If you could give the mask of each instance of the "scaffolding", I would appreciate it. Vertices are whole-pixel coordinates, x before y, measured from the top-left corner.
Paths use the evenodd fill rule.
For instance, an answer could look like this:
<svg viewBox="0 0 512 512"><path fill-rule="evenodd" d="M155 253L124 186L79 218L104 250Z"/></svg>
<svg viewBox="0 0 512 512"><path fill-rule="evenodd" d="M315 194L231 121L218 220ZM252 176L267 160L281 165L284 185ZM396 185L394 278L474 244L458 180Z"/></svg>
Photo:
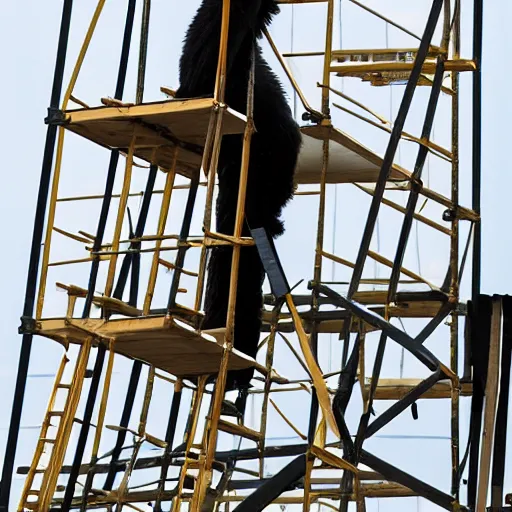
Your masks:
<svg viewBox="0 0 512 512"><path fill-rule="evenodd" d="M246 113L233 111L224 101L230 0L224 0L221 41L215 91L212 98L174 100L173 90L162 86L165 101L144 102L151 1L143 0L136 101L123 101L137 1L129 0L115 94L92 108L73 94L78 77L106 1L99 0L62 101L61 96L73 1L64 0L64 5L33 240L22 325L22 350L2 480L0 508L7 510L31 346L35 335L54 340L65 348L31 465L17 470L27 476L17 510L140 510L201 510L262 510L271 504L298 505L309 511L313 504L347 512L351 502L362 512L371 498L420 496L447 510L468 510L459 497L465 461L461 458L459 398L473 395L468 349L460 370L461 319L467 315L466 304L460 301L459 290L466 261L472 256L472 301L480 296L480 134L482 1L474 1L474 56L461 59L461 0L433 0L422 37L355 0L349 2L420 40L417 48L336 50L333 42L335 0L281 0L280 4L323 4L325 8L325 51L282 54L268 31L265 36L304 109L303 144L296 173L297 195L314 195L318 200L315 258L307 292L297 293L289 286L272 243L258 229L249 237L241 237L253 122L251 80ZM364 443L421 399L451 400L451 492L447 494L364 450ZM241 247L257 245L273 291L265 296L263 338L258 349L262 364L233 348L237 277ZM325 239L328 186L343 184L370 197L370 205L355 261L328 251ZM111 154L102 195L60 196L64 148L69 132L100 146ZM231 237L214 231L212 219L220 144L224 134L240 134L244 142L235 230ZM229 309L225 329L200 330L208 248L227 245L233 248ZM448 237L450 250L443 282L435 283L403 265L414 221ZM473 205L459 204L459 74L473 74ZM333 85L334 76L361 80L376 88L394 84L404 88L397 119L389 121ZM254 427L224 398L227 371L255 367L254 387L248 393L258 397L262 415ZM387 344L397 343L429 370L423 379L386 379L379 377ZM386 152L382 157L334 125L333 108L389 134ZM286 60L322 57L321 108L311 107ZM400 231L392 259L370 248L381 209L390 208L400 215ZM89 201L100 201L95 235L76 227L63 229L56 224L56 211L65 204L77 208ZM81 284L56 282L57 288L67 294L59 315L44 316L53 270L88 265L90 270ZM115 426L106 423L112 390L113 368L120 357L133 361L121 417ZM154 389L160 382L172 389L165 435L158 437L149 418ZM451 172L449 196L423 185L423 172L428 157L444 160ZM434 142L432 131L440 94L451 99L451 148ZM328 374L319 364L319 338L336 334L344 349L340 366ZM417 86L430 89L420 136L403 130ZM299 394L308 398L300 402L301 414L309 417L308 432L302 432L278 405L276 396ZM450 361L441 361L424 343L446 320L449 325ZM363 410L355 437L344 419L355 382L359 382ZM476 511L485 510L490 469L490 445L484 443ZM280 344L308 376L298 380L287 378L285 368L275 367L275 350ZM496 364L500 343L501 299L495 299L488 365ZM277 415L295 435L296 443L272 445L270 412ZM417 157L413 172L395 163L400 141L417 144ZM58 237L75 247L85 246L85 256L52 260L52 247ZM351 273L346 283L326 281L326 262L340 266ZM386 278L363 277L370 260L389 270ZM370 378L367 374L369 338L379 340ZM132 184L135 169L147 175L144 192L137 192ZM441 219L423 212L420 201L429 201L443 211ZM414 337L392 320L411 319L419 327ZM156 469L158 478L132 485L135 474ZM235 447L225 452L218 449L219 435L233 436ZM392 406L371 421L375 401L392 401ZM140 198L138 217L133 224L129 200ZM275 473L266 474L268 460L284 461ZM201 217L202 235L192 233L193 215ZM140 456L145 445L160 453L155 456ZM362 114L335 102L342 100L363 110ZM461 240L460 223L468 224L467 240ZM105 449L105 434L114 434L114 444ZM440 45L434 45L434 32L442 25ZM149 222L151 208L157 213L155 226ZM178 190L187 194L183 201L176 198ZM241 439L254 447L240 448ZM136 405L137 389L144 399ZM82 402L82 418L76 415Z"/></svg>

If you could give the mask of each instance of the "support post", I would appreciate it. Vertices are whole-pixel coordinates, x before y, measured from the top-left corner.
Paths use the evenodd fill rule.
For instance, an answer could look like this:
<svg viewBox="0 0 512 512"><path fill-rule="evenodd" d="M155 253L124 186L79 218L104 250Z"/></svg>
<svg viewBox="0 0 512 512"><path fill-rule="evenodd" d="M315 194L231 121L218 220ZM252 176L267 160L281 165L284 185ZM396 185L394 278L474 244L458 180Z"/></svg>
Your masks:
<svg viewBox="0 0 512 512"><path fill-rule="evenodd" d="M473 73L473 119L472 136L473 144L472 167L473 190L472 191L472 207L475 213L480 217L481 211L481 154L482 132L481 128L482 116L482 75L481 71L482 55L483 25L483 0L474 0L473 52L473 60L477 68ZM482 234L481 225L481 221L479 218L475 224L473 250L472 279L472 298L474 303L480 293L481 271L481 238Z"/></svg>
<svg viewBox="0 0 512 512"><path fill-rule="evenodd" d="M500 352L502 325L502 302L501 297L494 296L492 303L492 308L490 342L489 357L487 375L487 380L485 390L485 403L481 450L480 457L480 468L478 482L478 490L476 506L476 512L485 512L486 508L489 485L495 426L500 376Z"/></svg>
<svg viewBox="0 0 512 512"><path fill-rule="evenodd" d="M56 124L49 124L47 131L33 232L23 314L24 320L32 318L35 303L37 280L46 209L54 156L57 128ZM0 512L8 512L11 486L25 391L32 345L33 335L28 332L23 335L8 436L0 485ZM49 110L49 114L58 109L60 102L71 20L73 0L65 0L63 6L56 62Z"/></svg>
<svg viewBox="0 0 512 512"><path fill-rule="evenodd" d="M106 348L100 344L98 351L84 416L77 447L61 511L69 510L73 498L73 494L87 440L89 429L102 371ZM105 189L97 232L93 246L93 253L101 250L108 215L110 206L119 157L119 150L112 150L110 159ZM128 5L116 87L115 98L121 100L124 92L136 6L136 0L129 0ZM82 318L89 318L99 270L100 258L96 257L92 263L88 286L88 291L83 311Z"/></svg>

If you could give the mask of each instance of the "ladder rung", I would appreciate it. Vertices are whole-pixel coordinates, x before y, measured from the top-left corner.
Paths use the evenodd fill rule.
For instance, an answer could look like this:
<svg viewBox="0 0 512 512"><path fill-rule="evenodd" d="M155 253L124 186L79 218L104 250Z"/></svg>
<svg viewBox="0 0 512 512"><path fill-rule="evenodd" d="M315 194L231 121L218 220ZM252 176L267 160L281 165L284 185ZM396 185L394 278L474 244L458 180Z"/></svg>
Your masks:
<svg viewBox="0 0 512 512"><path fill-rule="evenodd" d="M71 388L71 384L65 384L60 383L57 387L61 389L69 389Z"/></svg>
<svg viewBox="0 0 512 512"><path fill-rule="evenodd" d="M228 422L224 420L219 420L218 429L227 433L240 436L257 442L261 440L262 436L260 432L254 430L249 428L242 425L238 425Z"/></svg>
<svg viewBox="0 0 512 512"><path fill-rule="evenodd" d="M164 449L168 446L166 442L151 435L146 433L145 436L146 441L160 448Z"/></svg>
<svg viewBox="0 0 512 512"><path fill-rule="evenodd" d="M40 438L39 441L45 443L49 443L54 444L56 441L56 439L46 438Z"/></svg>
<svg viewBox="0 0 512 512"><path fill-rule="evenodd" d="M51 411L47 414L49 414L49 416L62 417L64 413L64 411Z"/></svg>
<svg viewBox="0 0 512 512"><path fill-rule="evenodd" d="M202 463L201 462L194 459L185 459L185 463L187 467L188 470L200 470L202 465ZM192 478L196 479L196 477L192 475L187 475Z"/></svg>

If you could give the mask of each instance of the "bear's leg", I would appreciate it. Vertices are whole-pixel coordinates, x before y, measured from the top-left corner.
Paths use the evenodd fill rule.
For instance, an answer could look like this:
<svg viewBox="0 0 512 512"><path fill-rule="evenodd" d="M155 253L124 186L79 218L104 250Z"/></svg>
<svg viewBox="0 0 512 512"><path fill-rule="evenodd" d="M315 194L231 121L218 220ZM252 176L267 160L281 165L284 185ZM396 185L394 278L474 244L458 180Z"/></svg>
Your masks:
<svg viewBox="0 0 512 512"><path fill-rule="evenodd" d="M262 309L262 287L265 275L256 247L243 247L240 251L240 257L235 315L234 342L234 348L255 359L260 336ZM208 268L209 274L205 302L205 315L202 326L203 330L218 328L226 326L229 295L229 290L233 250L229 247L215 247L212 252ZM227 390L231 389L249 386L255 369L246 370L230 371L228 375Z"/></svg>
<svg viewBox="0 0 512 512"><path fill-rule="evenodd" d="M240 256L235 314L234 348L255 359L261 328L262 288L265 274L256 247L241 247ZM211 249L208 271L208 278L205 299L205 315L202 330L226 327L233 251L231 247L224 246ZM216 215L218 232L229 235L233 235L235 223L239 184L240 166L237 156L241 156L241 141L229 140L223 146L223 161L227 160L226 150L230 158L230 162L219 167L219 191ZM253 374L253 369L228 373L227 389L248 387ZM244 223L242 236L249 236L248 225ZM249 173L253 172L252 165Z"/></svg>

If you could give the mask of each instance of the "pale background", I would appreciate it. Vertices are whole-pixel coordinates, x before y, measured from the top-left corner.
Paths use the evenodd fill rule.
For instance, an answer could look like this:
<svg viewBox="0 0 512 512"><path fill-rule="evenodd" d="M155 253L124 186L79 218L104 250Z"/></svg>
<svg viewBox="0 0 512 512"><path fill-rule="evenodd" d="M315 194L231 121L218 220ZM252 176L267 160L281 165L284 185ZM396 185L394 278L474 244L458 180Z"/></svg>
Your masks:
<svg viewBox="0 0 512 512"><path fill-rule="evenodd" d="M4 452L21 338L17 333L23 302L33 219L46 128L43 122L50 96L62 4L61 0L3 2L0 31L3 78L0 84L4 115L2 130L5 194L1 203L4 247L2 258L1 333L0 459ZM483 238L482 292L509 294L512 284L508 271L508 195L512 182L507 165L508 125L511 107L506 94L508 79L507 67L512 41L506 22L512 14L512 5L506 0L496 0L485 5L484 22L483 187L482 192ZM424 401L419 403L420 421L414 422L408 412L380 432L381 436L368 442L368 450L448 492L450 483L449 401ZM178 86L177 65L184 31L199 2L153 1L145 100L161 100L160 85ZM113 95L127 1L109 0L105 8L75 91L78 97L94 106L102 96ZM55 343L37 338L34 343L16 465L29 465L61 350ZM314 197L297 198L285 213L287 232L277 243L290 283L311 278L318 200ZM349 185L329 190L325 248L354 261L369 202L368 197ZM338 10L334 48L416 46L416 41L343 0L341 34ZM66 145L60 195L100 194L108 160L107 152L70 136ZM281 52L323 50L324 6L305 5L285 8L271 29ZM405 265L439 284L446 270L448 244L446 238L420 226L414 230ZM395 118L403 87L374 89L356 80L333 79L333 84L388 118ZM471 147L470 75L461 79L461 204L470 207ZM385 1L369 0L365 3L422 35L430 2ZM71 231L95 231L99 202L78 204L59 209L56 225ZM55 280L84 286L90 267L83 265L50 273L46 315L61 314L66 295L55 293ZM75 0L65 85L96 3L91 0ZM380 154L385 150L386 135L347 115L334 111L335 124ZM401 217L387 210L382 214L372 248L392 259ZM292 62L292 67L312 104L318 106L316 82L321 80L321 61L315 58ZM406 355L400 370L401 350L390 346L382 377L423 377L426 371ZM116 364L107 423L118 423L130 364L123 360ZM170 387L158 386L150 415L151 433L163 437L170 399ZM369 501L368 511L438 510L433 504L415 499ZM309 409L302 395L281 398L278 403L304 433L307 429ZM430 159L424 175L427 184L449 196L448 165ZM441 98L434 128L435 141L450 147L449 100ZM419 135L429 88L418 89L406 130ZM338 368L341 348L334 338L321 344L321 363L325 371ZM303 377L301 370L286 350L278 346L276 367L291 379ZM443 361L448 361L448 328L442 325L427 344ZM471 57L472 2L463 2L463 57ZM125 100L134 99L139 23L135 27ZM83 256L83 248L63 241L56 243L51 261ZM293 433L273 415L272 444L290 443ZM397 161L411 170L417 147L405 142L397 156ZM461 449L465 448L469 402L466 398L461 404ZM326 263L324 279L346 280L347 273ZM15 506L24 479L14 476L11 508ZM358 424L358 397L348 411L352 429ZM146 174L135 171L134 190L143 190ZM439 221L442 211L427 203L425 210ZM370 264L366 275L386 275L383 270ZM249 423L257 416L258 402L249 407ZM512 492L512 473L508 467L505 489ZM161 299L169 282L169 274L160 281ZM199 233L201 216L195 215L193 233ZM179 210L186 198L182 192L173 206ZM221 447L232 448L232 440L221 436ZM404 327L416 333L421 325L407 322ZM468 226L461 226L461 251ZM271 475L278 468L273 461L266 469ZM380 413L391 404L381 402L376 407ZM398 439L393 436L423 436L427 438ZM469 292L467 281L461 292L466 299ZM139 204L137 199L129 203L135 213ZM112 438L105 437L102 449L107 449ZM269 62L282 75L273 56ZM376 344L369 343L369 359ZM146 481L153 479L147 474L140 477ZM297 104L298 119L303 109ZM154 207L149 219L155 219ZM403 204L404 198L393 198Z"/></svg>

